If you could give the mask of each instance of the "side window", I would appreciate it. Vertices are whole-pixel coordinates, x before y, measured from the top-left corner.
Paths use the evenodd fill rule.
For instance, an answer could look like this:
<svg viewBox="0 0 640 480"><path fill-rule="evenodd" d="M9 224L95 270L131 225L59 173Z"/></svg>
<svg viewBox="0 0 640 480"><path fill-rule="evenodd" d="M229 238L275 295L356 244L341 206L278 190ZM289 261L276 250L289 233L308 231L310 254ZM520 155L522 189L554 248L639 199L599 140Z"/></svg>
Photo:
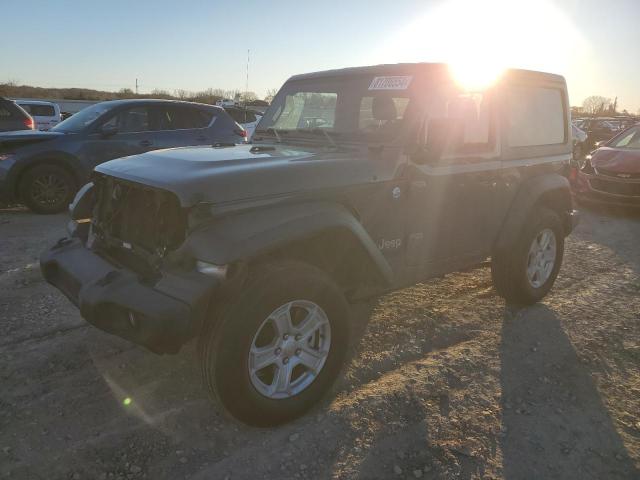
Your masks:
<svg viewBox="0 0 640 480"><path fill-rule="evenodd" d="M1 106L0 107L0 118L4 119L9 118L12 116L11 112L7 109Z"/></svg>
<svg viewBox="0 0 640 480"><path fill-rule="evenodd" d="M518 86L509 88L507 92L507 134L508 142L511 147L519 147L561 144L566 141L564 103L561 90L551 88Z"/></svg>
<svg viewBox="0 0 640 480"><path fill-rule="evenodd" d="M495 148L495 122L493 113L491 95L479 93L454 93L436 98L430 107L427 134L427 141L442 144L444 151L443 159L477 155L492 152Z"/></svg>
<svg viewBox="0 0 640 480"><path fill-rule="evenodd" d="M387 127L396 122L403 119L406 110L409 103L409 98L399 97L391 97L387 95L381 95L376 97L370 96L363 97L360 102L358 122L358 130L368 132L378 130L383 127Z"/></svg>
<svg viewBox="0 0 640 480"><path fill-rule="evenodd" d="M192 114L194 118L194 128L204 128L208 127L211 123L214 117L214 113L211 111L200 109L192 109Z"/></svg>
<svg viewBox="0 0 640 480"><path fill-rule="evenodd" d="M150 129L150 125L148 111L147 107L137 107L125 110L118 113L106 121L104 125L117 127L118 133L133 133L149 131Z"/></svg>

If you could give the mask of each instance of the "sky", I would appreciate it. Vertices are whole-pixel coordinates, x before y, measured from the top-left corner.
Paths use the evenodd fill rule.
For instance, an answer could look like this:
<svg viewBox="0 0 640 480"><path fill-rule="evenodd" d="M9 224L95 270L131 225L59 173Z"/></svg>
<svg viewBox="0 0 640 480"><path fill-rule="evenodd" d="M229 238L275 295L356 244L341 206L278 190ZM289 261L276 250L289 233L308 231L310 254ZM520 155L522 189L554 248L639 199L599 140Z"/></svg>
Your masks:
<svg viewBox="0 0 640 480"><path fill-rule="evenodd" d="M88 0L0 0L3 23L3 39L0 45L0 80L45 87L79 87L105 90L134 89L137 77L142 94L155 89L201 90L211 88L245 90L247 53L250 49L249 88L263 98L270 89L278 89L289 76L299 73L352 66L411 61L452 61L472 76L506 67L529 68L563 74L567 79L571 104L579 106L587 95L618 96L618 106L635 113L640 109L640 0L409 0L379 1L373 0L273 1L119 0L102 1Z"/></svg>

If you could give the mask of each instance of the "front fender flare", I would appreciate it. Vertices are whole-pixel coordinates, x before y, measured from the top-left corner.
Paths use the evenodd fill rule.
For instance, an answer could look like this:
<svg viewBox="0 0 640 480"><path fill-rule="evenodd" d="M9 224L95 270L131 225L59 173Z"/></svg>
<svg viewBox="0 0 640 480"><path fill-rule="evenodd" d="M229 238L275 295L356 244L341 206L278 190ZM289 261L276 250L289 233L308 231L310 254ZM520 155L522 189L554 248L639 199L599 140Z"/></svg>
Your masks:
<svg viewBox="0 0 640 480"><path fill-rule="evenodd" d="M196 259L219 265L225 265L241 260L247 260L294 242L304 240L326 231L340 229L350 232L375 266L384 281L390 285L393 277L392 271L388 263L359 221L342 205L330 203L307 203L254 210L214 220L192 232L179 251Z"/></svg>

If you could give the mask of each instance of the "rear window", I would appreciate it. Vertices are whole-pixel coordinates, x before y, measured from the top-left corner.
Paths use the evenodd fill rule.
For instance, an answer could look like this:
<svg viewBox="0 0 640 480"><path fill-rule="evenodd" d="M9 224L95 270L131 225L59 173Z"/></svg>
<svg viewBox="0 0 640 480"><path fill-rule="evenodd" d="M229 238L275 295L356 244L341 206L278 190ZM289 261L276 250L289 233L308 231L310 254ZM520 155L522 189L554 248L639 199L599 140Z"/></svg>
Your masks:
<svg viewBox="0 0 640 480"><path fill-rule="evenodd" d="M18 104L32 116L42 116L51 117L56 115L55 108L51 105L26 104Z"/></svg>
<svg viewBox="0 0 640 480"><path fill-rule="evenodd" d="M551 88L516 86L508 89L507 96L508 136L509 145L513 147L538 146L546 145L561 144L566 141L564 102L561 90Z"/></svg>
<svg viewBox="0 0 640 480"><path fill-rule="evenodd" d="M156 125L154 125L154 130L171 130L192 129L205 128L211 123L214 113L197 108L193 108L178 106L170 106L168 107L161 107L156 111L158 116Z"/></svg>
<svg viewBox="0 0 640 480"><path fill-rule="evenodd" d="M21 119L26 116L23 110L14 103L8 100L0 99L0 120L6 120L18 118Z"/></svg>

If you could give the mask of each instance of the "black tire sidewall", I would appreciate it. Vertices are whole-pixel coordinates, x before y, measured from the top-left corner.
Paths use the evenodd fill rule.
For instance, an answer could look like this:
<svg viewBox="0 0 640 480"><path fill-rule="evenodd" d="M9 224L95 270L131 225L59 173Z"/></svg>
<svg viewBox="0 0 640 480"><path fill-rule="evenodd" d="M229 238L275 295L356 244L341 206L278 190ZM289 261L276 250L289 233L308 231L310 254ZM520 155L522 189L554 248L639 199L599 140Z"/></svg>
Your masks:
<svg viewBox="0 0 640 480"><path fill-rule="evenodd" d="M561 267L564 251L564 234L559 216L552 210L545 208L540 208L533 211L532 220L525 227L518 243L516 253L513 258L514 262L516 278L514 279L518 284L519 289L522 293L522 301L525 303L534 303L542 299L549 292L553 285ZM533 287L529 281L527 274L527 267L529 251L533 239L542 231L547 228L551 229L554 233L556 240L556 257L553 269L549 277L545 283L537 288Z"/></svg>
<svg viewBox="0 0 640 480"><path fill-rule="evenodd" d="M37 213L44 214L51 214L58 213L67 209L70 202L72 201L76 186L73 176L63 168L59 166L43 164L29 169L23 176L20 183L19 190L20 198L29 209ZM51 174L55 175L59 178L67 185L68 191L66 196L60 203L50 206L43 205L34 200L31 196L31 187L34 180L42 176Z"/></svg>
<svg viewBox="0 0 640 480"><path fill-rule="evenodd" d="M208 379L216 391L216 396L231 415L251 425L262 426L276 425L300 416L315 404L330 388L342 367L348 346L348 306L342 294L329 278L320 271L312 267L296 264L280 267L272 267L245 288L244 293L219 317L220 325L212 331L208 342L213 342L202 361L209 362ZM305 390L288 399L269 399L258 392L251 383L248 368L249 348L260 325L275 309L293 300L306 300L314 302L322 308L328 317L331 329L331 345L328 357L319 375Z"/></svg>

